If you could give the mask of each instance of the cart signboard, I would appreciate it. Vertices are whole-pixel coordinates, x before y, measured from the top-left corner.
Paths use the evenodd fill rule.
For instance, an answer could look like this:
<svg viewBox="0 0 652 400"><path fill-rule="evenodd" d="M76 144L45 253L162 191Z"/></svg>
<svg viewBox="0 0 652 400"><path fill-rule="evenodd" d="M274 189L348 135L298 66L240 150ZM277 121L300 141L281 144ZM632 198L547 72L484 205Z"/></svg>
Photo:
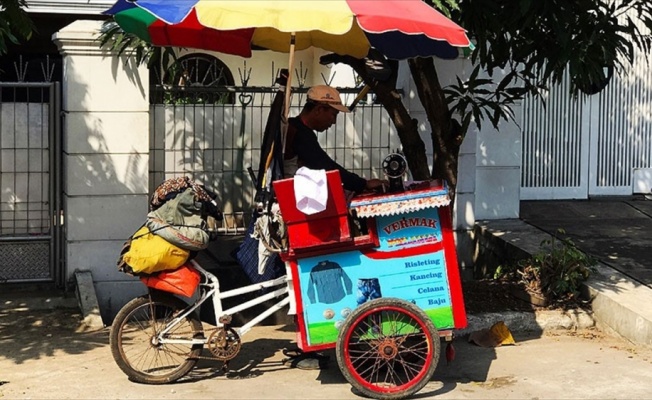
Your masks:
<svg viewBox="0 0 652 400"><path fill-rule="evenodd" d="M310 346L335 342L346 317L357 307L368 301L383 297L399 298L409 301L425 311L438 329L454 329L454 322L450 289L447 275L445 251L442 241L443 237L437 209L428 209L405 215L382 217L375 221L380 244L377 249L350 251L302 258L297 261L307 341Z"/></svg>

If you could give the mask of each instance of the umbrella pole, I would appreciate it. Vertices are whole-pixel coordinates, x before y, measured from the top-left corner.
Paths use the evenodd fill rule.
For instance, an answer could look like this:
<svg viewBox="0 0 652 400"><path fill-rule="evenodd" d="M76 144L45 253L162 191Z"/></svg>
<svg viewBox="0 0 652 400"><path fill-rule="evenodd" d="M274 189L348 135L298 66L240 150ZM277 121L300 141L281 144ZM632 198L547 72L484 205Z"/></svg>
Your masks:
<svg viewBox="0 0 652 400"><path fill-rule="evenodd" d="M350 106L348 107L349 111L353 111L356 106L363 97L367 95L371 88L369 85L365 85L363 88L356 97Z"/></svg>
<svg viewBox="0 0 652 400"><path fill-rule="evenodd" d="M288 122L291 93L291 83L294 66L294 58L296 37L295 32L291 32L291 36L289 58L289 64L287 81L285 91L285 95L283 113L281 120L281 154L284 155L287 132L289 124ZM274 144L273 142L265 163L265 176L262 177L262 187L265 187L268 183L267 174L273 158L274 148Z"/></svg>
<svg viewBox="0 0 652 400"><path fill-rule="evenodd" d="M288 127L288 122L290 105L291 97L291 88L292 76L294 68L294 64L295 48L296 37L295 32L291 32L291 36L289 57L288 76L286 85L284 107L284 112L282 120L282 154L284 154L286 138Z"/></svg>

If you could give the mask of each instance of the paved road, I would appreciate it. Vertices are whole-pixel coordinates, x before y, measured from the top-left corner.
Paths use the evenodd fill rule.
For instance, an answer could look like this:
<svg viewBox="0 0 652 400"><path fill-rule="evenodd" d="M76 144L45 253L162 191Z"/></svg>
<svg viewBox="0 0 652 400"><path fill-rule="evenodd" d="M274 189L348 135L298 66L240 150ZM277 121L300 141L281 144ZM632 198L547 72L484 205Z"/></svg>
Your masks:
<svg viewBox="0 0 652 400"><path fill-rule="evenodd" d="M113 362L108 345L108 330L92 333L73 333L77 318L68 311L6 311L0 311L0 399L283 399L359 399L340 373L333 356L329 369L321 371L305 371L285 368L280 361L283 356L279 350L292 344L294 333L284 325L256 327L245 336L242 353L232 362L233 373L225 375L219 371L220 363L203 362L183 381L172 385L148 386L129 382ZM416 397L446 399L583 399L588 398L649 399L652 392L652 350L633 347L627 343L590 331L529 336L515 333L518 345L487 349L467 343L461 338L456 339L457 357L451 366L442 359L434 378Z"/></svg>
<svg viewBox="0 0 652 400"><path fill-rule="evenodd" d="M553 235L561 227L580 249L596 257L601 261L640 282L652 287L652 225L652 202L642 197L624 197L620 198L596 198L584 201L521 201L521 219Z"/></svg>

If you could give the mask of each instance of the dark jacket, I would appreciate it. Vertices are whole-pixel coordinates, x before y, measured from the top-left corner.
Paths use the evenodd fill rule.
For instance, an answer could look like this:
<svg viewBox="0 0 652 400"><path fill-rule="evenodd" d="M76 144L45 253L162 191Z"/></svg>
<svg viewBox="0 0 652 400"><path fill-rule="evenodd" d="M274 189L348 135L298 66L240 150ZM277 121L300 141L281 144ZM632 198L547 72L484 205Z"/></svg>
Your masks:
<svg viewBox="0 0 652 400"><path fill-rule="evenodd" d="M299 117L289 118L288 136L287 134L285 157L287 160L297 155L300 166L304 166L311 169L339 170L343 185L346 190L352 191L359 193L365 189L366 185L366 180L354 173L348 171L336 162L324 151L319 143L315 132L304 124Z"/></svg>

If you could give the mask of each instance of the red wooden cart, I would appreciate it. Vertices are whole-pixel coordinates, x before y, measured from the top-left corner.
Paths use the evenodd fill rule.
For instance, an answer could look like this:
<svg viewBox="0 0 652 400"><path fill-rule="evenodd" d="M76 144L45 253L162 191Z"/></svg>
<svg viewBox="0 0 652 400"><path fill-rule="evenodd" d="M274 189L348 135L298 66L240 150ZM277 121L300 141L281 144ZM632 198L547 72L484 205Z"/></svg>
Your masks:
<svg viewBox="0 0 652 400"><path fill-rule="evenodd" d="M338 171L328 171L327 176L328 198L325 210L307 216L296 207L294 179L275 180L274 187L283 218L288 228L289 250L280 254L287 265L298 323L297 342L302 351L314 351L335 348L339 366L347 380L362 393L370 397L386 399L401 398L417 392L431 379L438 362L440 351L440 336L450 340L454 329L465 328L467 323L451 221L450 200L447 187L440 181L422 182L397 193L370 194L356 197L347 205Z"/></svg>

